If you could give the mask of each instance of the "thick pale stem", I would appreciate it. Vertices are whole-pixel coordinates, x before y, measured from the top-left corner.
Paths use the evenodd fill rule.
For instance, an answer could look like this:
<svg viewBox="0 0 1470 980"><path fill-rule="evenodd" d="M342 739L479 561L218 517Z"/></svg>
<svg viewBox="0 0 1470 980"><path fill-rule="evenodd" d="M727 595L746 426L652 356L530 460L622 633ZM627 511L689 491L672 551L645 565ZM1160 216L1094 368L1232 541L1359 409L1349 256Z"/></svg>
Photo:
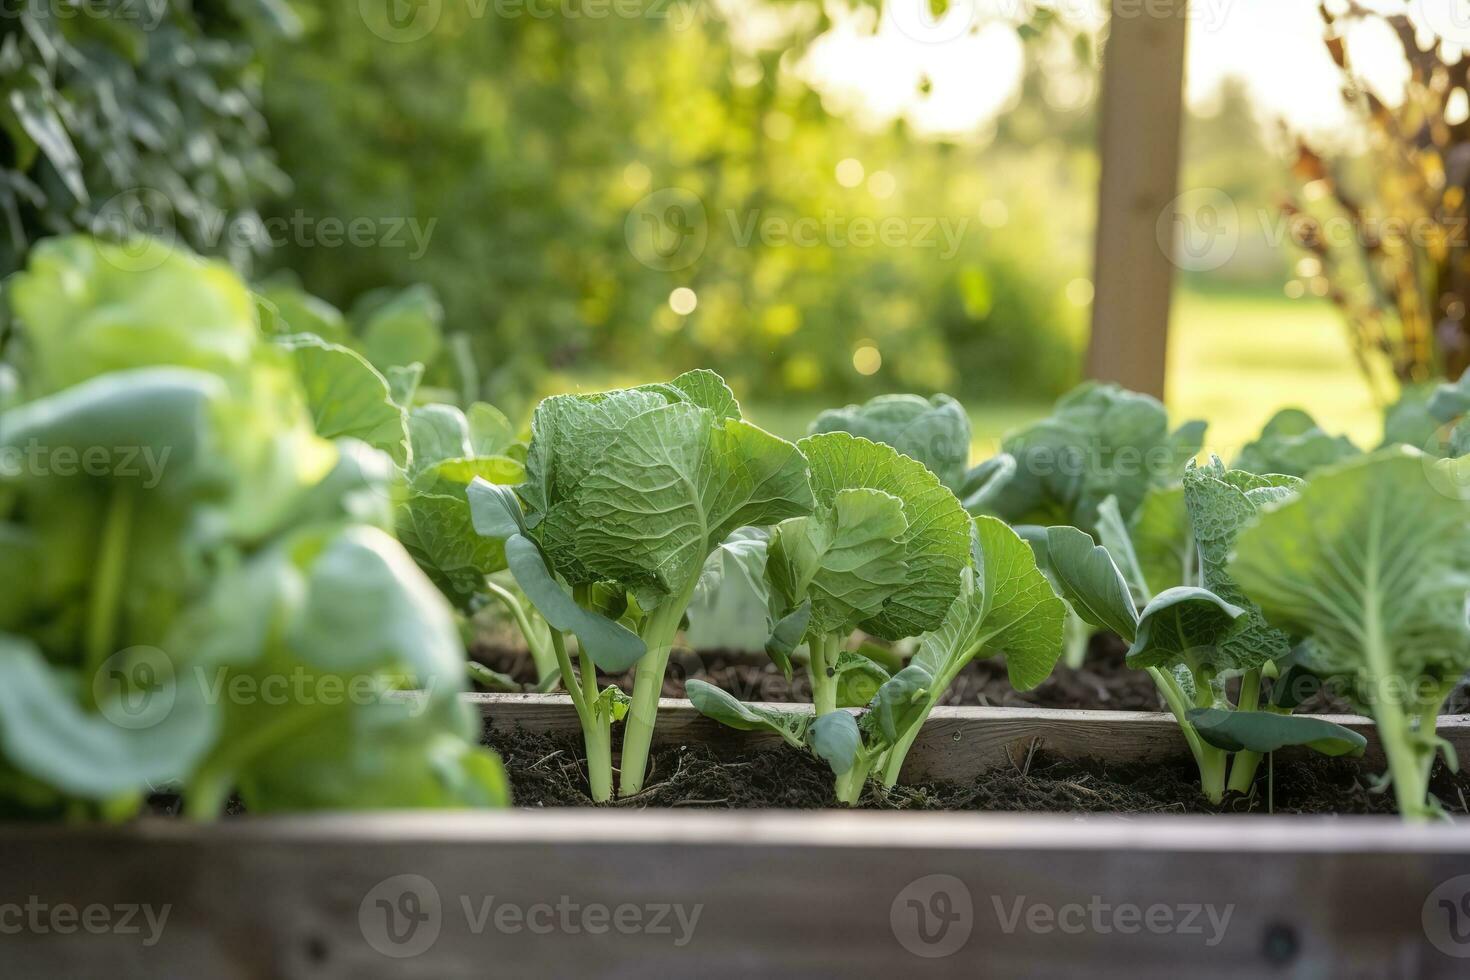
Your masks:
<svg viewBox="0 0 1470 980"><path fill-rule="evenodd" d="M574 670L561 631L552 630L552 645L562 676L564 686L572 700L582 729L587 760L590 795L595 802L605 802L611 798L612 773L610 719L599 716L596 703L596 676L589 659L583 658L584 673L580 679ZM588 690L593 692L589 697Z"/></svg>
<svg viewBox="0 0 1470 980"><path fill-rule="evenodd" d="M979 651L981 644L977 643L961 657L955 659L937 679L929 692L922 712L912 725L889 750L884 756L882 764L882 779L884 786L890 788L896 785L907 755L931 712L959 672Z"/></svg>
<svg viewBox="0 0 1470 980"><path fill-rule="evenodd" d="M1196 761L1200 773L1202 790L1209 802L1218 804L1223 798L1228 754L1204 742L1194 725L1188 719L1188 703L1181 688L1172 676L1160 669L1150 667L1148 671L1176 719Z"/></svg>
<svg viewBox="0 0 1470 980"><path fill-rule="evenodd" d="M86 675L89 679L88 690L92 689L91 680L114 650L131 530L133 507L133 488L120 483L112 492L107 511L91 586L86 637Z"/></svg>
<svg viewBox="0 0 1470 980"><path fill-rule="evenodd" d="M1261 754L1253 751L1241 751L1236 754L1231 764L1229 781L1226 788L1230 791L1245 794L1250 793L1261 758ZM1236 710L1245 711L1258 711L1262 674L1259 669L1248 671L1243 677Z"/></svg>
<svg viewBox="0 0 1470 980"><path fill-rule="evenodd" d="M812 687L815 715L820 716L837 711L835 664L841 638L832 635L820 635L809 644L810 655L808 668Z"/></svg>
<svg viewBox="0 0 1470 980"><path fill-rule="evenodd" d="M1084 666L1091 636L1091 627L1069 608L1064 623L1064 662L1070 668L1076 670Z"/></svg>
<svg viewBox="0 0 1470 980"><path fill-rule="evenodd" d="M854 762L853 768L836 778L835 790L837 800L844 805L853 806L857 804L866 785L868 775L872 766L873 758L865 753L859 753L859 757Z"/></svg>
<svg viewBox="0 0 1470 980"><path fill-rule="evenodd" d="M671 596L646 619L644 635L647 652L634 668L634 689L631 703L624 727L619 795L625 797L642 791L665 673L671 650L688 598Z"/></svg>

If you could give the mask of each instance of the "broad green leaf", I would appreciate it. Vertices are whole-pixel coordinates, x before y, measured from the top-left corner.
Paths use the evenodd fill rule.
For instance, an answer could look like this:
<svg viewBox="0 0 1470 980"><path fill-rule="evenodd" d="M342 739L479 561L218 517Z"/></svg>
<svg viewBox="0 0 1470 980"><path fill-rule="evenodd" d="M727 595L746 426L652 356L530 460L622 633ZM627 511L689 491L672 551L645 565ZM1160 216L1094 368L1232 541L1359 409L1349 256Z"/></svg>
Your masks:
<svg viewBox="0 0 1470 980"><path fill-rule="evenodd" d="M540 613L553 628L576 635L585 651L600 668L612 674L627 671L647 653L643 640L620 624L581 607L553 577L534 541L517 533L505 540L505 551L507 563L519 586Z"/></svg>
<svg viewBox="0 0 1470 980"><path fill-rule="evenodd" d="M1198 558L1201 585L1222 599L1245 610L1244 619L1231 634L1220 642L1204 665L1213 673L1248 670L1287 656L1292 644L1287 634L1268 625L1258 606L1250 601L1229 575L1227 564L1238 533L1255 519L1259 508L1287 499L1304 485L1300 479L1283 475L1257 475L1239 470L1226 470L1217 458L1208 464L1187 469L1184 479L1184 494Z"/></svg>
<svg viewBox="0 0 1470 980"><path fill-rule="evenodd" d="M514 427L502 412L494 406L484 402L474 402L466 412L466 416L471 446L476 456L492 456L503 455L516 441L516 432Z"/></svg>
<svg viewBox="0 0 1470 980"><path fill-rule="evenodd" d="M1470 412L1470 372L1464 372L1456 382L1442 384L1436 387L1428 399L1427 410L1431 417L1441 423L1449 422Z"/></svg>
<svg viewBox="0 0 1470 980"><path fill-rule="evenodd" d="M1145 605L1153 595L1133 545L1131 533L1119 510L1116 498L1109 496L1098 508L1097 537L1129 584L1135 606Z"/></svg>
<svg viewBox="0 0 1470 980"><path fill-rule="evenodd" d="M945 486L958 494L964 484L971 495L979 488L968 488L966 472L970 450L971 432L969 418L963 407L951 397L941 394L928 399L909 394L880 395L863 404L824 411L811 424L809 434L816 434L840 431L890 446L902 454L918 461L934 473Z"/></svg>
<svg viewBox="0 0 1470 980"><path fill-rule="evenodd" d="M406 410L413 407L424 373L424 364L414 363L409 365L391 366L384 371L384 376L388 383L392 400L398 405Z"/></svg>
<svg viewBox="0 0 1470 980"><path fill-rule="evenodd" d="M705 716L734 729L744 731L766 731L780 736L791 744L799 746L812 718L810 710L781 710L745 703L719 688L699 679L690 679L686 684L686 695L695 709Z"/></svg>
<svg viewBox="0 0 1470 980"><path fill-rule="evenodd" d="M924 466L886 446L839 431L807 437L798 445L811 465L811 483L818 508L835 508L842 491L857 489L877 490L900 499L907 522L904 557L907 577L903 584L890 590L881 612L861 622L861 629L874 636L892 640L920 634L941 624L960 587L960 574L969 559L969 519L956 498ZM878 507L876 499L870 498L870 505Z"/></svg>
<svg viewBox="0 0 1470 980"><path fill-rule="evenodd" d="M988 513L1008 482L1015 476L1018 461L1007 453L1000 453L990 459L974 467L966 473L958 494L966 511L975 515Z"/></svg>
<svg viewBox="0 0 1470 980"><path fill-rule="evenodd" d="M1111 630L1126 641L1133 642L1138 626L1138 616L1127 583L1105 548L1096 545L1088 534L1076 528L1062 526L1046 528L1046 559L1064 597L1079 616L1091 625Z"/></svg>
<svg viewBox="0 0 1470 980"><path fill-rule="evenodd" d="M1297 498L1266 509L1257 522L1240 534L1229 571L1248 596L1260 605L1271 625L1312 640L1314 664L1329 673L1355 675L1371 687L1431 675L1454 678L1470 666L1470 634L1464 608L1470 577L1470 504L1441 492L1430 474L1435 460L1410 447L1392 447L1319 472Z"/></svg>
<svg viewBox="0 0 1470 980"><path fill-rule="evenodd" d="M309 333L278 338L277 344L289 351L318 435L328 439L355 438L389 454L400 467L408 463L408 432L404 410L394 401L387 381L367 360L348 348L330 343Z"/></svg>
<svg viewBox="0 0 1470 980"><path fill-rule="evenodd" d="M797 647L801 645L807 633L812 613L811 601L807 599L775 623L765 645L765 651L783 672L787 679L791 679L792 671L791 657Z"/></svg>
<svg viewBox="0 0 1470 980"><path fill-rule="evenodd" d="M1165 667L1184 662L1196 676L1203 671L1214 673L1221 658L1220 646L1239 626L1246 611L1226 601L1208 590L1196 587L1176 587L1156 595L1140 614L1136 637L1127 654L1127 664L1134 668Z"/></svg>
<svg viewBox="0 0 1470 980"><path fill-rule="evenodd" d="M875 751L896 744L928 710L928 698L936 678L922 665L912 663L881 685L860 722L861 730L866 734L869 751Z"/></svg>
<svg viewBox="0 0 1470 980"><path fill-rule="evenodd" d="M1001 448L1016 458L1017 470L991 502L991 511L1011 523L1072 524L1086 531L1095 530L1098 506L1110 495L1117 498L1121 515L1130 522L1150 487L1174 483L1188 458L1197 452L1204 426L1191 422L1171 434L1165 410L1156 399L1112 385L1088 382L1060 399L1050 417L1005 437Z"/></svg>
<svg viewBox="0 0 1470 980"><path fill-rule="evenodd" d="M645 412L669 404L669 397L657 391L629 389L589 395L556 395L542 400L534 411L531 428L532 437L527 456L527 479L519 494L526 504L528 526L535 528L546 519L554 507L565 507L578 490L584 478L599 462L603 454L631 419Z"/></svg>
<svg viewBox="0 0 1470 980"><path fill-rule="evenodd" d="M446 593L460 602L484 591L483 576L505 568L503 540L476 533L468 491L474 482L508 485L519 483L524 474L521 464L502 456L444 460L420 472L413 482L409 496L400 507L398 523L401 532L407 526L412 529L410 552L442 587L447 581L453 588ZM409 536L401 533L399 537L409 544Z"/></svg>
<svg viewBox="0 0 1470 980"><path fill-rule="evenodd" d="M441 460L467 458L475 455L467 418L458 408L450 405L436 403L413 408L408 414L408 430L412 454L410 477Z"/></svg>
<svg viewBox="0 0 1470 980"><path fill-rule="evenodd" d="M390 297L373 296L352 311L364 354L371 363L380 369L417 363L428 365L434 363L443 347L442 325L443 309L433 291L425 286L412 286Z"/></svg>
<svg viewBox="0 0 1470 980"><path fill-rule="evenodd" d="M0 446L10 451L0 455L0 479L70 477L136 483L148 490L166 481L175 486L199 476L199 466L218 460L212 451L218 440L215 430L221 407L229 395L219 378L196 370L163 367L140 369L104 375L10 409L0 416ZM50 455L42 468L30 469L28 451L38 445ZM77 462L63 471L57 451L68 449ZM95 468L89 461L99 452L103 465Z"/></svg>
<svg viewBox="0 0 1470 980"><path fill-rule="evenodd" d="M473 526L476 533L491 538L503 540L515 534L529 535L519 502L513 489L488 480L478 478L471 481L466 493L470 507Z"/></svg>
<svg viewBox="0 0 1470 980"><path fill-rule="evenodd" d="M762 652L770 634L770 597L765 575L769 538L768 529L744 528L734 532L707 558L686 613L689 624L684 640L692 650L729 649L753 653Z"/></svg>
<svg viewBox="0 0 1470 980"><path fill-rule="evenodd" d="M687 401L645 411L625 424L575 490L573 541L580 562L601 576L669 595L691 590L708 555L736 528L766 525L811 511L812 497L806 462L794 446L739 419L715 420L714 414Z"/></svg>
<svg viewBox="0 0 1470 980"><path fill-rule="evenodd" d="M23 326L29 353L26 384L32 395L48 394L110 372L167 367L193 368L233 380L245 378L260 340L252 296L227 265L199 258L154 239L139 239L127 245L114 245L79 235L42 241L30 252L27 269L8 281L6 291L11 310Z"/></svg>
<svg viewBox="0 0 1470 980"><path fill-rule="evenodd" d="M861 707L868 705L879 689L890 677L889 672L867 657L856 653L842 651L835 662L833 678L836 689L836 702L838 708Z"/></svg>
<svg viewBox="0 0 1470 980"><path fill-rule="evenodd" d="M1263 711L1240 711L1215 708L1196 708L1189 711L1188 718L1205 742L1229 752L1251 751L1265 754L1292 746L1306 746L1327 756L1361 755L1366 747L1366 737L1345 727L1308 715L1294 715Z"/></svg>
<svg viewBox="0 0 1470 980"><path fill-rule="evenodd" d="M644 386L648 390L668 392L671 401L686 400L713 413L718 420L741 418L740 406L734 395L719 375L710 370L698 369L680 375L670 382Z"/></svg>
<svg viewBox="0 0 1470 980"><path fill-rule="evenodd" d="M1051 672L1062 650L1066 608L1038 567L1033 551L1012 529L998 519L983 516L974 519L975 529L972 545L972 566L965 573L962 591L939 629L925 635L913 660L946 686L962 667L976 656L1004 652L1010 681L1015 690L1028 690L1040 684ZM935 689L935 700L944 691Z"/></svg>
<svg viewBox="0 0 1470 980"><path fill-rule="evenodd" d="M312 334L332 344L351 344L350 332L343 314L329 303L308 293L293 283L282 280L262 284L257 290L258 295L273 306L282 328L279 332L286 334Z"/></svg>
<svg viewBox="0 0 1470 980"><path fill-rule="evenodd" d="M1150 488L1136 515L1129 534L1143 580L1148 587L1150 597L1175 586L1199 584L1198 557L1195 550L1182 486Z"/></svg>
<svg viewBox="0 0 1470 980"><path fill-rule="evenodd" d="M822 507L812 515L789 519L773 529L767 571L785 609L811 602L810 633L847 635L860 623L881 613L887 600L908 577L907 551L908 525L902 500L881 490L857 489L839 491L829 507Z"/></svg>
<svg viewBox="0 0 1470 980"><path fill-rule="evenodd" d="M151 648L119 652L104 663L105 673L95 678L80 677L49 665L30 641L0 633L0 752L15 768L63 792L91 799L149 792L151 783L161 784L186 776L203 756L218 733L218 711L179 663L161 649ZM99 713L85 711L78 702L78 692L91 688L105 697Z"/></svg>
<svg viewBox="0 0 1470 980"><path fill-rule="evenodd" d="M1289 408L1277 412L1266 424L1260 436L1242 449L1232 468L1259 474L1281 474L1298 477L1308 476L1314 470L1360 454L1360 450L1345 436L1331 436L1321 429L1309 414L1299 409Z"/></svg>
<svg viewBox="0 0 1470 980"><path fill-rule="evenodd" d="M853 715L846 711L840 710L816 717L808 728L807 737L814 754L828 762L834 774L839 776L851 770L862 747L862 739L858 724Z"/></svg>

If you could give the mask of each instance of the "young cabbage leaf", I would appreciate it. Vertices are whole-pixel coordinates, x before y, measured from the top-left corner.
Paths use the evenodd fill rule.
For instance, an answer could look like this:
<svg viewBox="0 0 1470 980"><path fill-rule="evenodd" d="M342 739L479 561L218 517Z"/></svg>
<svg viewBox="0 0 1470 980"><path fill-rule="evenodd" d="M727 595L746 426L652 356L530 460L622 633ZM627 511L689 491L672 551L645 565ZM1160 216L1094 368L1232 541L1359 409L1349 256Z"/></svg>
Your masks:
<svg viewBox="0 0 1470 980"><path fill-rule="evenodd" d="M1276 627L1311 640L1312 666L1325 675L1349 678L1357 698L1375 718L1401 814L1407 819L1422 819L1433 811L1426 783L1439 746L1433 729L1444 698L1470 664L1470 629L1465 614L1470 582L1470 513L1463 499L1441 492L1433 476L1440 462L1410 447L1392 447L1319 472L1298 497L1269 507L1256 524L1241 533L1228 571Z"/></svg>

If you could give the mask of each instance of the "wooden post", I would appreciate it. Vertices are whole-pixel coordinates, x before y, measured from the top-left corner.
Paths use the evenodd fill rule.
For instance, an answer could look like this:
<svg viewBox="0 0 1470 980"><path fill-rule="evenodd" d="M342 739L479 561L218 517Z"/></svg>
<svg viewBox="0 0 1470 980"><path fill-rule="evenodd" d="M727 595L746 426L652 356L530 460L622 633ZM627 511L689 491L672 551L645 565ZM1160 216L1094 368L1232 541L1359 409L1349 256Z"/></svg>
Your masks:
<svg viewBox="0 0 1470 980"><path fill-rule="evenodd" d="M1103 50L1100 147L1101 171L1097 217L1092 331L1086 368L1088 376L1163 397L1167 330L1174 268L1158 237L1161 215L1173 206L1179 165L1183 78L1187 30L1187 0L1114 0L1109 35Z"/></svg>

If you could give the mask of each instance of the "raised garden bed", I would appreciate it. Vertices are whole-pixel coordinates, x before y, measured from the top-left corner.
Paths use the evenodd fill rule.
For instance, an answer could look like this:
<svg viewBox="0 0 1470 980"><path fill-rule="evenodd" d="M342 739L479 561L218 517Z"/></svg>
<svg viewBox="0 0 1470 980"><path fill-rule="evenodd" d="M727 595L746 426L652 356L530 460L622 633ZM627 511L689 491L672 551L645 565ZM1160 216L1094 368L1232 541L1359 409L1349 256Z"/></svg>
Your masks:
<svg viewBox="0 0 1470 980"><path fill-rule="evenodd" d="M923 726L904 765L901 787L889 794L869 793L866 805L904 809L947 808L1210 812L1187 766L1189 751L1172 716L1166 713L990 707L938 707ZM792 750L772 734L731 730L699 714L687 700L665 699L660 701L654 770L645 793L618 805L773 807L832 806L830 773L808 755ZM485 716L488 742L508 757L520 805L584 804L578 721L570 699L565 695L467 694ZM1314 812L1393 812L1392 798L1368 790L1373 777L1386 763L1372 721L1359 715L1322 716L1363 735L1368 742L1361 760L1322 759L1298 747L1275 754L1292 777L1270 786L1271 767L1263 767L1254 798L1226 800L1225 810L1263 812L1277 805ZM1438 772L1435 788L1449 811L1470 815L1470 778ZM1470 757L1470 715L1442 716L1438 730L1462 757ZM798 712L800 704L772 703L761 707ZM730 765L746 771L721 774L717 769ZM711 787L735 792L710 797ZM983 783L984 793L966 792Z"/></svg>
<svg viewBox="0 0 1470 980"><path fill-rule="evenodd" d="M1462 976L1469 944L1454 910L1470 890L1470 827L1442 825L1407 827L1389 819L1255 818L1244 836L1237 817L1072 818L1026 815L541 812L238 819L211 826L156 820L123 827L10 827L0 840L8 900L45 907L169 910L164 929L151 946L146 918L136 915L137 932L33 929L3 937L8 976L179 976L296 978L698 975L705 977L1075 975L1082 963L1096 977L1177 976L1182 963L1196 976Z"/></svg>

